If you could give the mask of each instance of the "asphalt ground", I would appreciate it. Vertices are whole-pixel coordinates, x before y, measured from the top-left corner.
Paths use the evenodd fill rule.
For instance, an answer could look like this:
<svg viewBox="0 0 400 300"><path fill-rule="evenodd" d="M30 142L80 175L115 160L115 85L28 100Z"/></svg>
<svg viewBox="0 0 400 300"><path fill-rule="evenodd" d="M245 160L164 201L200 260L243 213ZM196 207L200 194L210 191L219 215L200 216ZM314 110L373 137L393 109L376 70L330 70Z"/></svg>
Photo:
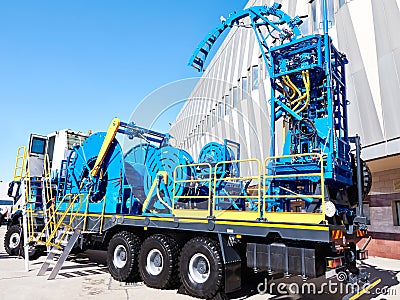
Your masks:
<svg viewBox="0 0 400 300"><path fill-rule="evenodd" d="M0 299L48 300L75 299L160 299L164 300L173 299L194 299L177 290L159 290L146 287L142 282L126 283L115 281L108 272L106 264L106 252L90 250L78 255L71 255L55 280L47 280L47 276L36 276L46 256L30 262L30 271L24 271L24 259L10 256L4 251L4 235L7 228L3 225L0 229ZM273 299L277 300L286 299L295 300L300 299L306 300L321 299L341 299L346 293L346 285L337 280L326 280L322 278L310 280L303 282L300 277L278 278L266 282L262 275L243 278L241 292L228 295L230 299ZM372 257L362 262L366 272L370 273L371 278L381 279L380 283L358 299L400 299L400 261L389 259Z"/></svg>

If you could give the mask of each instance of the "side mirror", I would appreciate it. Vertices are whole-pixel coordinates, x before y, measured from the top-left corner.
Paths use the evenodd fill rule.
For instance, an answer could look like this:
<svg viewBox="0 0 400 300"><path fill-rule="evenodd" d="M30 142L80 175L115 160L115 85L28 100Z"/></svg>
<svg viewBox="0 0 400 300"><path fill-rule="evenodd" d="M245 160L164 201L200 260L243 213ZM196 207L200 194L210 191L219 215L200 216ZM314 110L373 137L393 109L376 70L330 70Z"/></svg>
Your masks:
<svg viewBox="0 0 400 300"><path fill-rule="evenodd" d="M9 186L7 194L8 196L13 198L14 200L14 204L17 202L20 197L20 188L21 182L13 181L9 183Z"/></svg>

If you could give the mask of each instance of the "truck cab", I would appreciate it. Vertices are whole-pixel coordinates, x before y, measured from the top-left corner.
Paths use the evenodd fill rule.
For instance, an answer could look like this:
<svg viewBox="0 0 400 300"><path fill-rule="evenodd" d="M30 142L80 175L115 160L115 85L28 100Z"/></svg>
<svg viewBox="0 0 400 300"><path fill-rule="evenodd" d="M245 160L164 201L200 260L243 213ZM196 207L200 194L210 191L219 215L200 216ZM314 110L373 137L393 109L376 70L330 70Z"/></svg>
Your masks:
<svg viewBox="0 0 400 300"><path fill-rule="evenodd" d="M68 129L63 129L46 135L30 134L28 147L19 147L17 153L13 179L8 186L7 195L11 201L11 205L5 218L8 228L5 238L5 244L6 252L11 255L16 255L20 253L22 226L22 215L24 204L32 212L32 216L36 219L31 221L40 228L34 228L34 231L41 230L44 221L43 216L43 193L45 193L44 184L44 177L48 177L50 184L57 184L63 160L66 160L73 147L81 144L87 138L90 133L86 134Z"/></svg>

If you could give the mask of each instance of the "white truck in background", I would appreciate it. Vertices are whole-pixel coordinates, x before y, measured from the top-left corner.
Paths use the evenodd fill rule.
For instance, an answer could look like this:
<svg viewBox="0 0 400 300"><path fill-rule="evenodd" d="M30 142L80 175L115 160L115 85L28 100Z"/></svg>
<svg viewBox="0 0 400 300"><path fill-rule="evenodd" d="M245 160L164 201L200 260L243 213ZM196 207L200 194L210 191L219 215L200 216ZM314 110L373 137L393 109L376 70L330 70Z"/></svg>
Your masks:
<svg viewBox="0 0 400 300"><path fill-rule="evenodd" d="M7 193L8 193L9 184L6 182L0 182L0 226L5 222L7 221L7 216L11 213L13 205L14 202L12 197L9 197Z"/></svg>

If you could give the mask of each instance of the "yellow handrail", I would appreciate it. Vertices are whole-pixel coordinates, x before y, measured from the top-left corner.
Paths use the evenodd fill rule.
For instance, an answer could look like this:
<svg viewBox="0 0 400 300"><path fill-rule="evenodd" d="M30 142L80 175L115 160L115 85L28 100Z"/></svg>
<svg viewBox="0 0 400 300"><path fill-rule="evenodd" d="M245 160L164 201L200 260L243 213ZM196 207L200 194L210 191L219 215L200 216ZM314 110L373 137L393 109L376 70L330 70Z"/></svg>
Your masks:
<svg viewBox="0 0 400 300"><path fill-rule="evenodd" d="M13 177L14 181L19 181L23 178L25 177L27 157L27 151L25 146L22 146L17 149L16 160L15 164Z"/></svg>
<svg viewBox="0 0 400 300"><path fill-rule="evenodd" d="M83 196L82 194L75 194L75 196L72 194L66 194L62 199L56 208L53 212L53 218L50 218L55 222L51 221L47 222L44 227L42 231L37 237L35 241L40 243L43 236L47 229L52 225L54 225L47 239L48 240L44 242L47 246L53 238L59 227L61 226L62 222L67 214L69 210L74 203L77 198ZM61 206L66 201L64 200L69 199L69 203L66 209L63 211L62 215L57 223L56 216ZM74 196L75 197L71 200L72 196Z"/></svg>
<svg viewBox="0 0 400 300"><path fill-rule="evenodd" d="M48 238L50 242L54 237L56 232L57 232L61 225L65 226L70 229L74 229L73 225L72 227L73 222L76 218L83 203L82 199L83 195L84 194L76 194L75 196L67 208L61 216L59 221L56 226L56 229L52 232L54 232L54 234L52 238ZM64 239L67 233L66 229L59 239L58 243L55 244L59 246ZM75 201L79 198L80 200L80 204L77 210L74 209ZM67 224L63 222L68 213L69 210L70 212L70 216L68 224ZM90 192L89 193L87 199L88 201Z"/></svg>
<svg viewBox="0 0 400 300"><path fill-rule="evenodd" d="M49 220L45 225L42 231L36 238L36 242L41 242L41 240L46 231L51 225L52 221ZM71 194L66 194L62 199L57 207L54 211L53 213L54 219L55 221L55 217L58 210L64 201L67 197L69 198L73 195ZM49 238L50 234L48 237L48 241L49 240ZM53 232L53 230L50 231ZM47 241L45 242L46 244L47 242Z"/></svg>
<svg viewBox="0 0 400 300"><path fill-rule="evenodd" d="M199 163L195 164L180 165L176 166L174 170L173 192L172 203L172 214L175 215L175 208L176 200L183 199L208 199L207 212L210 212L211 207L212 187L211 189L212 183L212 168L211 164L207 163ZM204 196L196 195L179 196L176 194L177 188L177 183L196 183L198 182L206 182L209 184L208 195L202 195ZM179 169L188 168L186 167L202 168L206 168L208 171L208 176L202 179L177 179L177 170Z"/></svg>
<svg viewBox="0 0 400 300"><path fill-rule="evenodd" d="M34 237L34 230L33 213L33 209L32 207L35 202L32 198L31 182L30 171L29 157L30 156L26 155L25 162L25 173L23 179L24 177L25 189L25 202L24 204L27 222L27 228L28 244Z"/></svg>
<svg viewBox="0 0 400 300"><path fill-rule="evenodd" d="M303 154L286 155L269 157L264 160L265 172L264 177L263 206L265 211L267 209L266 204L266 199L271 198L275 198L279 199L284 198L295 199L306 198L321 199L321 213L325 216L325 200L324 177L324 165L323 154L319 153L301 153ZM267 192L269 185L266 184L267 179L288 178L296 178L299 177L320 177L321 187L321 195L305 195L296 194L288 195L268 195ZM268 174L268 162L279 159L307 157L316 157L315 161L319 164L320 168L320 172L316 173L299 173L282 175Z"/></svg>
<svg viewBox="0 0 400 300"><path fill-rule="evenodd" d="M261 198L261 182L262 166L260 160L255 158L246 159L234 160L219 162L215 165L214 170L214 197L223 199L224 198L232 198L232 197L240 199L257 199L257 208L258 216L261 216L261 208L260 204ZM258 180L257 187L257 196L251 195L218 195L216 190L217 186L216 183L219 181L238 181L249 180L254 179ZM217 178L217 174L218 166L227 164L231 164L234 163L257 163L257 175L251 176L226 177ZM216 211L216 201L214 201L213 206L213 211Z"/></svg>
<svg viewBox="0 0 400 300"><path fill-rule="evenodd" d="M50 222L50 229L51 231L54 229L51 225L56 223L55 222L54 205L53 200L54 202L51 184L51 171L50 160L48 154L45 154L44 159L44 172L43 179L44 183L45 193L44 193L46 198L44 202L46 207L45 208L47 217L47 221Z"/></svg>

